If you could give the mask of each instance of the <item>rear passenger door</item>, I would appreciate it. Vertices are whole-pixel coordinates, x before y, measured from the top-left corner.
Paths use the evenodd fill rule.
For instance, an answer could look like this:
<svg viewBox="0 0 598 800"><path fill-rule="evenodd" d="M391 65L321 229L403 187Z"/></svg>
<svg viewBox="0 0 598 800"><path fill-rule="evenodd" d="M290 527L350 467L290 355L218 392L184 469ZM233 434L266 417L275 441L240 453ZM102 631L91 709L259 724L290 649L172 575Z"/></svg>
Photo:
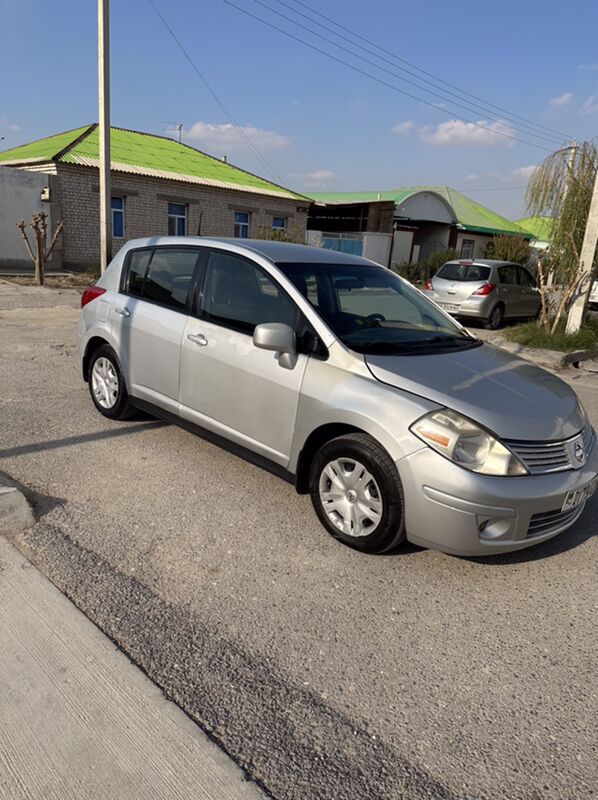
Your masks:
<svg viewBox="0 0 598 800"><path fill-rule="evenodd" d="M505 308L505 317L515 317L522 316L522 302L521 289L518 276L517 266L513 264L509 264L498 268L499 284L499 297L504 304Z"/></svg>
<svg viewBox="0 0 598 800"><path fill-rule="evenodd" d="M518 271L521 288L521 310L522 316L533 317L537 313L540 303L540 297L536 282L528 270L519 265Z"/></svg>
<svg viewBox="0 0 598 800"><path fill-rule="evenodd" d="M112 326L129 391L133 396L175 412L178 406L180 349L188 312L192 286L205 250L201 248L185 246L166 246L131 251L128 256L118 301L112 310Z"/></svg>

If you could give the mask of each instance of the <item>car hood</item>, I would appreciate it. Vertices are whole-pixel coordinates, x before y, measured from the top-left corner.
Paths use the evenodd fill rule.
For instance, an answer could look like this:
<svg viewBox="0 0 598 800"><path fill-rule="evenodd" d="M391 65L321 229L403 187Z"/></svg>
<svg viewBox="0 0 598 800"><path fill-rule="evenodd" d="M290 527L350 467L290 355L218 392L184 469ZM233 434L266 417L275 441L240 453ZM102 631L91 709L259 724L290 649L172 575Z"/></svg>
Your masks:
<svg viewBox="0 0 598 800"><path fill-rule="evenodd" d="M583 426L584 420L576 395L568 385L550 373L491 345L484 345L463 351L453 351L440 354L403 356L366 355L366 362L371 372L379 381L410 392L457 411L480 423L502 438L524 440L558 440L575 435Z"/></svg>

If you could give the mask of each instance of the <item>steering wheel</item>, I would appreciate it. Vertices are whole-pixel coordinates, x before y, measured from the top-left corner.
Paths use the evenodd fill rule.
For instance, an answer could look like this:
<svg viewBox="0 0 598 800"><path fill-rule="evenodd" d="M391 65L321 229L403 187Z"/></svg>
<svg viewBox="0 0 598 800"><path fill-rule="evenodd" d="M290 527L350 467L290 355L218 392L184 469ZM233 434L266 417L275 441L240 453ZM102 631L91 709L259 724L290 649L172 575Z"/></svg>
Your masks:
<svg viewBox="0 0 598 800"><path fill-rule="evenodd" d="M386 317L383 314L379 313L373 313L364 318L366 319L373 322L378 321L383 322L381 321L386 321Z"/></svg>

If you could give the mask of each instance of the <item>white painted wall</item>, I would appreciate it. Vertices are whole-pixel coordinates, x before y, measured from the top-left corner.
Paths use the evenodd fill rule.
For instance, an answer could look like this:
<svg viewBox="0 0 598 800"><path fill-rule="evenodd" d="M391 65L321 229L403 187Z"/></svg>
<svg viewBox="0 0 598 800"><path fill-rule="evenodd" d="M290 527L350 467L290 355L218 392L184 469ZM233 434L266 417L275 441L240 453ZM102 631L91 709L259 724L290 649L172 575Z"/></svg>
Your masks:
<svg viewBox="0 0 598 800"><path fill-rule="evenodd" d="M29 221L34 213L45 211L48 215L48 230L52 231L52 221L50 215L50 203L41 201L40 197L43 190L49 186L49 175L42 173L36 173L8 167L0 167L0 267L18 267L33 271L33 264L20 237L16 224L20 220Z"/></svg>
<svg viewBox="0 0 598 800"><path fill-rule="evenodd" d="M455 221L454 213L450 207L440 195L432 192L418 192L395 207L395 216L398 217L421 221L426 220L450 224Z"/></svg>
<svg viewBox="0 0 598 800"><path fill-rule="evenodd" d="M363 257L370 259L388 268L389 264L390 251L392 242L392 235L384 233L366 232L362 234L363 247L362 252Z"/></svg>

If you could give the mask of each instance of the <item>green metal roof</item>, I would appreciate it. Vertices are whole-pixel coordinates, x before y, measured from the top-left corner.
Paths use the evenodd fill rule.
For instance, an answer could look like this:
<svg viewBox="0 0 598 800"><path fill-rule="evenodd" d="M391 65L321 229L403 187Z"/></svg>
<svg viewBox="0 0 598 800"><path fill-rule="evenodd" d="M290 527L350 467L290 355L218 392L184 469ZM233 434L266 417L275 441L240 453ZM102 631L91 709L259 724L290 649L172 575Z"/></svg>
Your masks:
<svg viewBox="0 0 598 800"><path fill-rule="evenodd" d="M337 204L383 201L392 201L398 206L413 195L423 192L429 192L440 196L451 208L455 217L456 224L463 229L474 232L517 235L525 236L529 238L531 234L517 224L503 217L448 186L439 185L400 187L387 191L381 191L321 193L315 193L310 196L314 201L329 204Z"/></svg>
<svg viewBox="0 0 598 800"><path fill-rule="evenodd" d="M546 242L550 241L554 224L554 219L550 217L540 216L530 216L516 221L516 224L527 231L532 234L535 240Z"/></svg>
<svg viewBox="0 0 598 800"><path fill-rule="evenodd" d="M170 138L112 127L110 141L112 170L220 187L301 200L307 199L300 195ZM35 163L44 161L64 163L95 167L99 166L99 135L97 123L0 152L0 163Z"/></svg>

